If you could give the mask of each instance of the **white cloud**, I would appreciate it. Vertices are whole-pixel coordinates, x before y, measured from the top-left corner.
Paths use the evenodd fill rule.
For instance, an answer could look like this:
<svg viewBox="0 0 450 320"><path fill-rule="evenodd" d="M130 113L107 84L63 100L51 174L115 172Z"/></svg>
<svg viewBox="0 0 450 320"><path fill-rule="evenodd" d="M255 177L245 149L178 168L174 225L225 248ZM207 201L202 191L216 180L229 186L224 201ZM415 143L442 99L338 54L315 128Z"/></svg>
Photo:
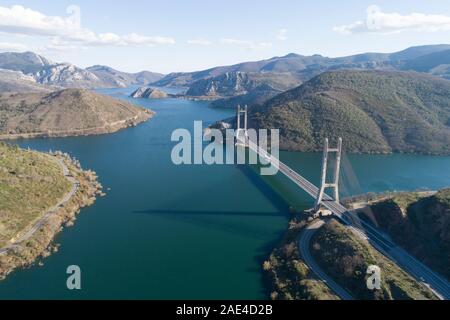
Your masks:
<svg viewBox="0 0 450 320"><path fill-rule="evenodd" d="M169 37L155 36L144 36L133 33L126 35L118 35L110 32L98 34L88 29L81 26L81 11L79 7L75 6L70 6L66 9L69 16L65 17L53 16L48 16L40 12L19 5L15 5L10 8L0 6L0 32L14 34L33 36L45 36L54 38L58 38L60 42L78 42L88 46L107 46L160 45L174 44L175 40Z"/></svg>
<svg viewBox="0 0 450 320"><path fill-rule="evenodd" d="M256 44L256 48L270 48L274 45L270 42L261 42Z"/></svg>
<svg viewBox="0 0 450 320"><path fill-rule="evenodd" d="M287 39L287 34L288 30L283 28L284 29L279 29L277 33L277 39L281 41L286 41Z"/></svg>
<svg viewBox="0 0 450 320"><path fill-rule="evenodd" d="M187 43L193 45L209 46L213 44L211 41L201 38L196 38L198 39L188 40Z"/></svg>
<svg viewBox="0 0 450 320"><path fill-rule="evenodd" d="M131 34L124 36L123 36L121 40L128 44L132 44L137 45L141 44L160 45L171 45L175 44L175 40L174 39L169 37L155 36L143 36L135 33L131 33Z"/></svg>
<svg viewBox="0 0 450 320"><path fill-rule="evenodd" d="M2 42L0 42L0 50L7 51L23 51L27 49L26 45L18 43Z"/></svg>
<svg viewBox="0 0 450 320"><path fill-rule="evenodd" d="M357 21L351 24L338 26L337 26L333 28L333 31L346 35L347 35L360 32L367 32L367 28L365 23L362 21Z"/></svg>
<svg viewBox="0 0 450 320"><path fill-rule="evenodd" d="M250 41L236 39L228 38L222 38L224 39L220 39L220 43L226 45L235 45L245 47L245 48L254 50L257 49L263 49L272 47L272 43L268 42L257 42L257 43Z"/></svg>
<svg viewBox="0 0 450 320"><path fill-rule="evenodd" d="M84 46L80 46L79 44L71 42L64 42L57 38L54 38L50 43L40 47L35 50L41 54L45 54L57 52L61 52L79 50L83 49L84 50L88 48Z"/></svg>
<svg viewBox="0 0 450 320"><path fill-rule="evenodd" d="M343 34L348 34L364 32L381 33L387 34L392 33L396 33L408 30L422 31L427 32L450 31L450 16L432 14L412 13L408 15L403 15L399 13L388 13L384 12L377 6L370 6L367 11L366 21L357 21L351 24L334 27L333 30Z"/></svg>

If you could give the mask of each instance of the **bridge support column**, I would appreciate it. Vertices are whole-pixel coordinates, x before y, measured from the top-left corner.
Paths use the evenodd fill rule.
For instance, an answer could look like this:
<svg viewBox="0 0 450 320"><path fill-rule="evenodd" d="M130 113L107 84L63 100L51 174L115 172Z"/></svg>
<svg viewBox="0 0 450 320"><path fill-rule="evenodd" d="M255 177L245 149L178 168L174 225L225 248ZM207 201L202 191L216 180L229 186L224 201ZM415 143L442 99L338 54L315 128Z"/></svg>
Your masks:
<svg viewBox="0 0 450 320"><path fill-rule="evenodd" d="M342 138L338 138L338 144L336 148L330 148L328 137L325 141L324 146L322 163L321 182L318 195L317 196L314 211L319 211L325 196L325 189L333 189L333 199L336 203L340 203L339 192L339 185L340 171L342 152ZM327 182L327 178L329 157L330 153L336 153L335 162L333 176L331 182Z"/></svg>
<svg viewBox="0 0 450 320"><path fill-rule="evenodd" d="M239 104L237 107L237 118L236 139L236 144L239 144L239 139L241 132L243 133L245 142L245 145L247 145L248 141L248 107L247 105L242 108ZM244 116L244 126L245 127L241 128L241 121L242 113Z"/></svg>

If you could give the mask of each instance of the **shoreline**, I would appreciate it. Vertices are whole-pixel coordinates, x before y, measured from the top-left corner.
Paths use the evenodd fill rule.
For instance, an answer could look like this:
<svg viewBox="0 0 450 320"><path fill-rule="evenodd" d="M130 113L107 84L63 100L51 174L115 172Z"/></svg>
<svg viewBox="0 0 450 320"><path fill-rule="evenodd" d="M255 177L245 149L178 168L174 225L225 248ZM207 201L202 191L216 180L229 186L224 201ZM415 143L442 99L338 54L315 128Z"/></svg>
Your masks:
<svg viewBox="0 0 450 320"><path fill-rule="evenodd" d="M97 196L103 196L101 184L98 181L97 175L93 171L81 169L79 163L66 154L59 152L52 154L45 154L53 161L57 162L60 167L64 176L72 185L71 190L61 199L28 227L10 240L10 244L0 249L0 281L4 279L15 270L32 266L41 258L45 258L58 250L58 245L54 243L55 236L62 231L64 227L69 227L73 225L77 216L80 212L81 208L92 205L96 200Z"/></svg>
<svg viewBox="0 0 450 320"><path fill-rule="evenodd" d="M100 135L113 133L130 127L134 127L138 125L151 119L155 114L153 111L145 109L138 115L134 117L112 123L105 124L104 126L91 128L73 130L69 131L58 131L36 132L25 133L11 134L0 134L0 141L17 140L22 139L45 138L71 137L78 136Z"/></svg>

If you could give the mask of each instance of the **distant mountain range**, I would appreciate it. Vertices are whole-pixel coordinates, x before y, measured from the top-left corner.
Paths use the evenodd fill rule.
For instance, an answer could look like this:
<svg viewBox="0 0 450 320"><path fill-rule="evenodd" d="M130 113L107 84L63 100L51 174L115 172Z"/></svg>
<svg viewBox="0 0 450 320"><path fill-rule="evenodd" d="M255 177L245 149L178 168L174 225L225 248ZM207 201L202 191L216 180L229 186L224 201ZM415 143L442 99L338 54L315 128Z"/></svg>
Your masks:
<svg viewBox="0 0 450 320"><path fill-rule="evenodd" d="M161 79L164 75L146 71L135 73L129 73L121 72L105 66L95 66L85 69L80 68L70 63L56 63L32 52L16 53L7 52L5 53L0 53L0 69L2 69L20 72L30 80L39 84L69 88L92 88L125 87L132 85L144 85ZM16 90L20 91L20 85ZM0 81L5 79L1 76ZM13 88L13 83L9 85Z"/></svg>
<svg viewBox="0 0 450 320"><path fill-rule="evenodd" d="M26 79L44 85L68 88L92 88L127 87L132 85L145 86L149 85L161 87L185 87L188 96L204 97L222 99L215 104L226 105L230 102L243 102L252 104L262 102L261 97L270 98L281 92L294 88L304 82L323 72L344 69L371 70L392 70L415 71L426 73L450 79L450 45L430 45L424 46L412 47L396 53L367 53L337 58L330 58L319 55L306 56L292 53L285 56L258 61L241 63L234 65L217 67L201 71L185 73L173 73L165 76L161 74L147 71L136 73L121 72L110 67L97 65L84 69L69 63L57 63L32 52L16 53L8 52L0 54L0 69L21 72ZM14 85L18 85L17 91L21 90L17 79L7 86L5 82L11 78L0 77L4 88L14 89ZM234 97L232 101L225 100Z"/></svg>
<svg viewBox="0 0 450 320"><path fill-rule="evenodd" d="M450 45L432 45L412 47L402 51L393 53L367 53L337 58L330 58L319 55L305 56L292 53L282 57L276 57L266 60L251 62L246 62L229 66L217 67L201 71L186 73L172 73L153 83L154 86L181 87L187 87L187 95L194 96L216 96L219 100L215 104L222 106L229 106L236 103L256 104L261 102L261 95L267 99L286 90L294 88L306 81L324 72L344 69L361 70L412 71L422 72L450 79ZM234 99L227 101L226 97Z"/></svg>
<svg viewBox="0 0 450 320"><path fill-rule="evenodd" d="M415 70L416 66L414 64L406 65L406 61L415 59L439 52L450 50L450 45L433 45L412 47L402 51L388 54L384 53L367 53L344 57L334 58L330 58L319 55L306 56L292 53L282 57L276 57L266 60L251 62L246 62L234 65L228 66L217 67L201 71L186 73L172 73L152 84L159 86L189 87L196 81L215 77L232 72L291 73L297 74L297 76L305 81L320 73L328 70L345 69L376 69L397 70L401 68L411 70ZM437 64L447 64L445 60L435 62ZM446 52L447 57L450 52ZM441 56L440 59L446 59Z"/></svg>
<svg viewBox="0 0 450 320"><path fill-rule="evenodd" d="M404 70L414 70L418 72L423 72L442 77L450 80L450 50L444 50L417 57L417 58L406 61L401 67Z"/></svg>
<svg viewBox="0 0 450 320"><path fill-rule="evenodd" d="M325 137L343 137L346 151L354 153L389 153L393 152L435 154L450 154L450 81L428 75L414 72L384 71L341 70L323 73L298 87L278 95L259 107L252 107L249 117L251 126L255 128L267 128L280 129L280 142L282 150L321 151Z"/></svg>

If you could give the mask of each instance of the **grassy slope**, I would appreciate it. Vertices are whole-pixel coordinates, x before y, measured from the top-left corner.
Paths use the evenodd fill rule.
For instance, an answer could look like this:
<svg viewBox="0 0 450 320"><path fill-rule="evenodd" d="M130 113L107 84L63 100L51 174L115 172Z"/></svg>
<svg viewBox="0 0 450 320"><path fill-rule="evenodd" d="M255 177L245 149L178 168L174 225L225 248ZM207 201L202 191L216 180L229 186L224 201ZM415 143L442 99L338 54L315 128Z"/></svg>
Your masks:
<svg viewBox="0 0 450 320"><path fill-rule="evenodd" d="M348 290L356 299L429 299L434 298L433 294L426 288L415 281L408 275L387 259L334 220L333 219L317 232L312 242L312 253L327 274L333 277L340 285ZM366 283L367 277L366 272L369 265L376 265L380 267L382 272L382 290L378 291L371 291L367 289Z"/></svg>
<svg viewBox="0 0 450 320"><path fill-rule="evenodd" d="M0 247L4 246L6 242L13 238L19 232L32 224L38 218L61 199L66 193L70 191L71 185L64 176L59 165L49 156L41 153L22 150L16 147L0 143Z"/></svg>
<svg viewBox="0 0 450 320"><path fill-rule="evenodd" d="M415 73L375 71L336 71L322 74L297 88L279 95L270 100L261 108L255 108L250 116L253 127L281 129L281 148L290 150L311 151L321 150L324 138L342 136L347 151L352 152L380 153L397 152L443 154L450 154L450 85L449 81Z"/></svg>
<svg viewBox="0 0 450 320"><path fill-rule="evenodd" d="M388 232L394 239L399 244L410 251L422 261L434 269L440 272L448 278L450 278L450 271L449 267L450 261L450 189L445 189L440 191L435 195L422 197L415 193L402 193L398 194L392 198L376 203L371 206L371 210L379 226Z"/></svg>

